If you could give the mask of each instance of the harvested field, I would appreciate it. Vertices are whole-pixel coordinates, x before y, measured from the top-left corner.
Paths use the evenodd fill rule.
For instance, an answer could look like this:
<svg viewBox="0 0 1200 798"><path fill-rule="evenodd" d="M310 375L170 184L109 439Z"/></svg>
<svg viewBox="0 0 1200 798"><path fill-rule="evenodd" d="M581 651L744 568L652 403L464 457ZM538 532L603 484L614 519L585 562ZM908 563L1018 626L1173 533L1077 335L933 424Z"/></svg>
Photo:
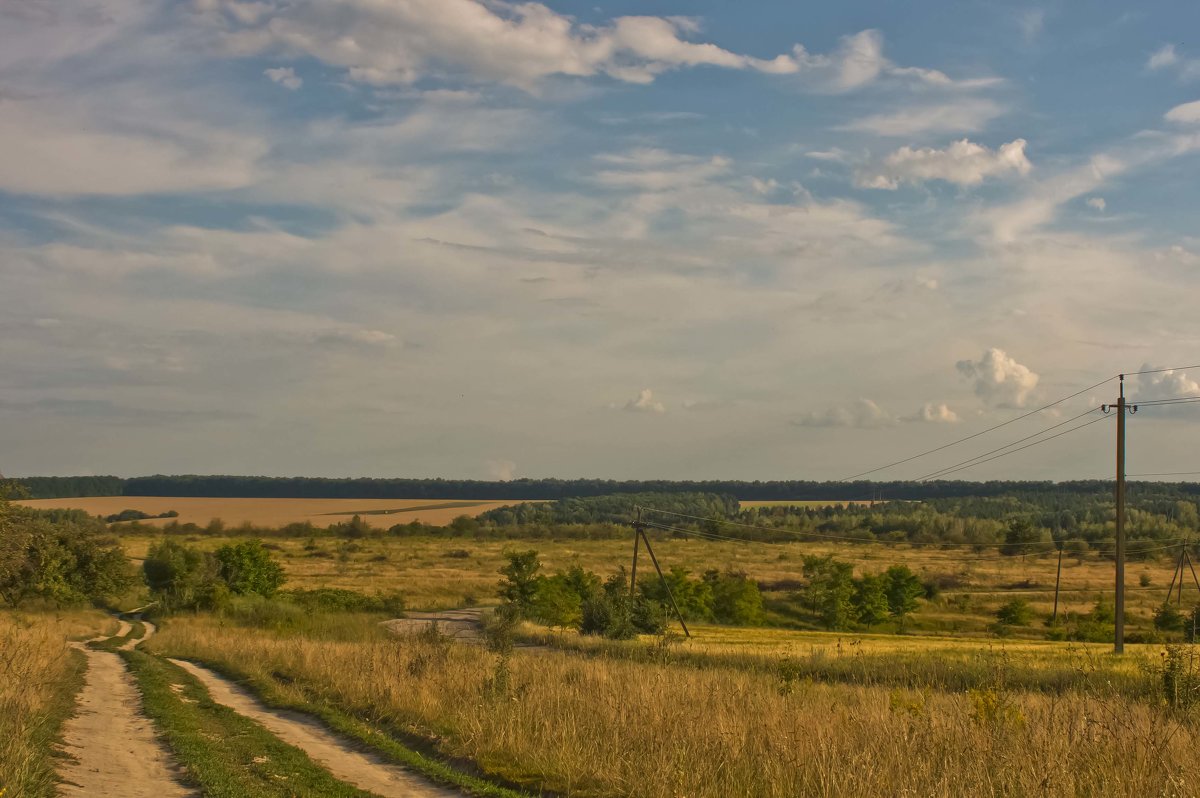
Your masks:
<svg viewBox="0 0 1200 798"><path fill-rule="evenodd" d="M179 513L178 518L145 520L140 523L162 526L172 521L205 525L214 519L220 519L229 527L247 524L262 527L278 527L293 523L308 522L320 527L348 521L356 514L373 527L385 529L397 524L419 521L433 525L445 525L461 515L475 516L490 509L518 503L514 501L487 501L408 499L302 499L110 496L35 500L19 502L23 506L42 509L80 509L92 515L110 516L131 508L153 516L173 510Z"/></svg>

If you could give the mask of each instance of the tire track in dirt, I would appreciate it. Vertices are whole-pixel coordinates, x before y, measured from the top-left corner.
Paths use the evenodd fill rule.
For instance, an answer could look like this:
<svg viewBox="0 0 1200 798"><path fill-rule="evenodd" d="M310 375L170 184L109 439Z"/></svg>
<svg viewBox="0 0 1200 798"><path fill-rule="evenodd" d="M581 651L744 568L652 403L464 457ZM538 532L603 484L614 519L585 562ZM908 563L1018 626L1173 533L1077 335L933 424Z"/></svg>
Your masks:
<svg viewBox="0 0 1200 798"><path fill-rule="evenodd" d="M373 754L359 750L356 746L330 731L312 717L296 712L268 708L243 688L203 667L184 660L168 659L201 682L214 702L221 704L257 722L283 741L302 750L313 760L325 768L337 779L385 798L461 798L462 793L433 784L399 766L392 764Z"/></svg>
<svg viewBox="0 0 1200 798"><path fill-rule="evenodd" d="M195 792L183 786L178 779L179 770L165 747L158 739L154 725L142 712L140 695L129 672L118 654L74 644L87 658L85 681L77 699L76 714L64 723L62 752L66 755L60 768L59 796L120 796L124 798L179 798L195 796ZM154 627L146 622L144 638L126 641L121 648L131 648L154 632ZM121 620L117 636L128 633L132 625Z"/></svg>

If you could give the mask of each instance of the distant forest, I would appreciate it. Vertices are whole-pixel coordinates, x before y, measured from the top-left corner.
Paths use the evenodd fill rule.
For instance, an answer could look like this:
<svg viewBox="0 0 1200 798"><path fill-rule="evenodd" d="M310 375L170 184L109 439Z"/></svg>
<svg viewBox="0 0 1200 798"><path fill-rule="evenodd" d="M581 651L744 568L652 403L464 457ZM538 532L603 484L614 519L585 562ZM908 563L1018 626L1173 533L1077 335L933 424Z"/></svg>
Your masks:
<svg viewBox="0 0 1200 798"><path fill-rule="evenodd" d="M703 481L559 479L524 479L500 481L437 479L339 478L230 476L160 475L125 479L112 476L61 477L29 477L20 479L34 498L61 498L91 496L164 496L276 498L431 499L516 500L575 498L616 494L657 493L704 493L733 496L740 501L771 500L926 500L963 497L1033 496L1048 494L1094 495L1111 493L1112 481L1095 480L1063 482L1037 481L822 482L808 481ZM1178 483L1156 486L1156 494L1166 490L1183 497L1200 495L1200 483Z"/></svg>

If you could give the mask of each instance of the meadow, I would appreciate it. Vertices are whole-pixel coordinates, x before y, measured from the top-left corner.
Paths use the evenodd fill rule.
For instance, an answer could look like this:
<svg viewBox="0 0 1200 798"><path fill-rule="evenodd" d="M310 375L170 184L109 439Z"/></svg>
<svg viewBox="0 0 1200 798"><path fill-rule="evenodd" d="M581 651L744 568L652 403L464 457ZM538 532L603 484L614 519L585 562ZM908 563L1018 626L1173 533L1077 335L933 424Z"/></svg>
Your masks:
<svg viewBox="0 0 1200 798"><path fill-rule="evenodd" d="M1107 661L1097 664L1099 679L1040 686L1035 674L1084 667L1062 644L1034 660L1035 681L1023 686L1011 677L1023 668L1021 647L1004 654L975 643L972 669L980 680L968 689L942 689L933 677L945 645L937 642L905 663L880 650L880 674L907 672L914 678L911 687L881 679L823 680L833 659L816 655L812 669L796 658L776 658L773 668L685 657L677 646L638 640L605 652L541 649L498 653L425 635L391 639L367 632L356 639L300 627L255 628L233 619L202 617L173 618L149 645L156 652L200 661L247 682L277 705L299 707L329 704L395 734L427 740L443 756L470 761L487 774L507 782L577 796L773 796L916 795L929 796L1124 795L1191 795L1200 767L1194 754L1200 735L1194 714L1164 701L1161 676L1139 661L1117 666L1128 678L1113 682Z"/></svg>
<svg viewBox="0 0 1200 798"><path fill-rule="evenodd" d="M770 610L773 602L787 602L801 583L804 556L828 554L853 564L856 574L882 571L894 564L905 564L923 579L943 585L938 598L924 603L906 631L952 635L988 635L998 607L1015 596L1026 599L1041 621L1053 611L1056 556L1053 552L1009 557L919 546L817 542L751 543L675 538L652 532L655 550L664 568L682 567L696 575L712 568L744 572L760 584ZM350 540L327 536L265 538L284 569L291 589L330 587L381 593L401 592L412 609L441 609L494 604L499 569L506 562L506 551L536 549L547 573L578 565L605 577L630 564L633 541L624 539L585 540L493 534L378 536ZM1059 614L1088 612L1101 594L1112 595L1113 563L1087 553L1064 556ZM1127 602L1131 630L1150 628L1153 611L1162 603L1175 566L1169 555L1129 564ZM162 534L152 529L135 527L121 533L121 543L129 556L138 561ZM180 536L189 545L210 550L243 538L234 534ZM1185 610L1200 599L1190 582L1185 588Z"/></svg>

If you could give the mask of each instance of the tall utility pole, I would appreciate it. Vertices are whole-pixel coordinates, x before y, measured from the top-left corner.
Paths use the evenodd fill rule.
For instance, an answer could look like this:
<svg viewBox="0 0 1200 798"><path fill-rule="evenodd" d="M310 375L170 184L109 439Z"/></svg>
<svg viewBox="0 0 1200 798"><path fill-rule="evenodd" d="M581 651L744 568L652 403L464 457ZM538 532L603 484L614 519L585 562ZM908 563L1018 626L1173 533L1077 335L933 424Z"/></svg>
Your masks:
<svg viewBox="0 0 1200 798"><path fill-rule="evenodd" d="M1120 397L1115 405L1102 405L1102 411L1108 413L1111 406L1117 413L1116 474L1115 501L1116 513L1115 615L1114 653L1121 655L1124 651L1125 560L1125 418L1127 410L1132 413L1137 411L1137 405L1127 405L1124 394L1124 374L1120 374Z"/></svg>

